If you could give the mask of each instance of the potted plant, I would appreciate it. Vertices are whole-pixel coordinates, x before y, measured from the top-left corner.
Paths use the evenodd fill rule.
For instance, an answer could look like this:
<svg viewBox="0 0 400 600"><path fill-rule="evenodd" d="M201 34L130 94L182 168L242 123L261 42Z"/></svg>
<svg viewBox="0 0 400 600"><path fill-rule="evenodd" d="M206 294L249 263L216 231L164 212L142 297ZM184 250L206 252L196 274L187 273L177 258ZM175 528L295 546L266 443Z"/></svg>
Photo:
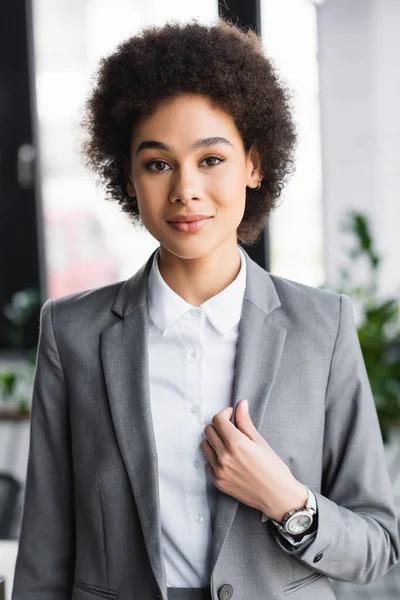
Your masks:
<svg viewBox="0 0 400 600"><path fill-rule="evenodd" d="M391 426L400 425L400 308L398 300L394 298L381 299L378 294L378 280L382 260L376 251L367 216L354 210L347 214L343 226L343 231L352 236L353 245L348 251L349 260L353 268L345 267L340 269L340 286L338 291L351 297L358 306L361 317L357 327L359 339L377 411L384 443L389 442ZM354 273L359 272L362 261L367 270L367 281L363 284L354 281Z"/></svg>
<svg viewBox="0 0 400 600"><path fill-rule="evenodd" d="M36 349L31 349L19 364L15 362L8 364L0 369L0 417L7 418L16 418L29 416L33 381L36 359ZM24 346L26 328L36 315L40 306L40 296L38 290L32 289L27 289L18 292L13 295L9 304L4 307L2 313L8 322L9 338L9 345L12 350L21 350Z"/></svg>

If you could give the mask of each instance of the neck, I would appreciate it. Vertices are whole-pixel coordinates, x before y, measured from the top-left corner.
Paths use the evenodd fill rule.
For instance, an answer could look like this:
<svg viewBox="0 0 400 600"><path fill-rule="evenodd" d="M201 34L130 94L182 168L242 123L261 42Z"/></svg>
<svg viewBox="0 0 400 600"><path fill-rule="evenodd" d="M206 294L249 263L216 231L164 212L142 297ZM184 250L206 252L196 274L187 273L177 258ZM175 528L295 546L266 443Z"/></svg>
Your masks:
<svg viewBox="0 0 400 600"><path fill-rule="evenodd" d="M162 246L160 248L158 265L160 273L167 285L188 303L198 306L224 289L237 277L241 266L241 258L237 246L237 242L226 247L219 247L207 255L189 259L176 256Z"/></svg>

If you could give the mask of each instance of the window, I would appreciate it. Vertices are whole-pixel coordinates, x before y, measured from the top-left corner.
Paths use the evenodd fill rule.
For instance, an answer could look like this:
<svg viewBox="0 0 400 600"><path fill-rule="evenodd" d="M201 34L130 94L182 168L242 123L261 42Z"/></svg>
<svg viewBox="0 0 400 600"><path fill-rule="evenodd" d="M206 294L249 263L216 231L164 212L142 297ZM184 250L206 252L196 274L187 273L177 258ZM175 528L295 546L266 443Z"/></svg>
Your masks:
<svg viewBox="0 0 400 600"><path fill-rule="evenodd" d="M101 57L112 51L118 44L146 25L159 25L168 20L186 21L195 18L207 23L214 21L218 14L218 4L213 0L203 0L199 2L148 0L141 4L127 0L83 0L55 1L33 0L33 35L34 39L41 181L46 235L45 236L49 296L54 297L102 285L129 277L140 268L159 243L146 231L136 229L116 204L105 200L105 192L95 186L95 176L86 170L78 150L79 124L84 103L90 88L90 79Z"/></svg>
<svg viewBox="0 0 400 600"><path fill-rule="evenodd" d="M298 130L298 142L296 156L296 169L289 182L283 190L279 204L270 221L270 235L271 271L282 276L311 285L318 286L324 284L323 251L322 193L322 186L319 111L319 91L318 78L316 6L308 0L263 0L261 4L261 27L264 49L267 56L273 60L281 76L293 92L293 107Z"/></svg>

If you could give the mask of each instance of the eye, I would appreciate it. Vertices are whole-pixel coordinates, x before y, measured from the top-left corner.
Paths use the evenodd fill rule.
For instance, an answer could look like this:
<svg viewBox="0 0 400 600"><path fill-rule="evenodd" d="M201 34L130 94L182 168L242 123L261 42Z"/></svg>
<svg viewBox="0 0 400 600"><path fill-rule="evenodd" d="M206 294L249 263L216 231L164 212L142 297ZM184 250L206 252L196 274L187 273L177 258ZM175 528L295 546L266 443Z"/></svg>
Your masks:
<svg viewBox="0 0 400 600"><path fill-rule="evenodd" d="M145 168L150 171L155 172L162 172L168 170L164 168L162 169L151 169L151 166L156 165L166 165L168 166L166 162L159 160L155 160L147 163L146 162Z"/></svg>
<svg viewBox="0 0 400 600"><path fill-rule="evenodd" d="M207 157L205 157L202 162L207 161L215 161L215 160L219 161L219 162L211 164L211 165L209 164L208 166L216 166L222 162L223 162L226 160L221 157L213 155Z"/></svg>
<svg viewBox="0 0 400 600"><path fill-rule="evenodd" d="M153 160L145 164L145 168L150 171L159 173L171 169L161 168L162 169L156 168L151 168L155 165L165 165L169 166L165 161L159 160ZM213 161L207 165L209 167L216 166L220 163L225 161L226 159L215 155L211 155L206 157L202 160L200 164L206 161Z"/></svg>

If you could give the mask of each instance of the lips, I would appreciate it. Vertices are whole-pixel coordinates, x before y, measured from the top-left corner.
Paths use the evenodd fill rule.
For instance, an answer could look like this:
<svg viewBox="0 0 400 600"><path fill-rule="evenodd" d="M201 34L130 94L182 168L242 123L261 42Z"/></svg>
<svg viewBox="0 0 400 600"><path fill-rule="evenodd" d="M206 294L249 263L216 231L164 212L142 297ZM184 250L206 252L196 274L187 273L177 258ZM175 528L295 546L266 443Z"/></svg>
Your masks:
<svg viewBox="0 0 400 600"><path fill-rule="evenodd" d="M180 215L182 216L177 216L170 220L168 220L168 222L173 223L187 223L201 220L206 219L212 217L209 215Z"/></svg>
<svg viewBox="0 0 400 600"><path fill-rule="evenodd" d="M207 226L212 219L212 217L202 217L197 219L193 221L173 222L168 223L178 231L184 233L193 233L198 231L202 229Z"/></svg>

